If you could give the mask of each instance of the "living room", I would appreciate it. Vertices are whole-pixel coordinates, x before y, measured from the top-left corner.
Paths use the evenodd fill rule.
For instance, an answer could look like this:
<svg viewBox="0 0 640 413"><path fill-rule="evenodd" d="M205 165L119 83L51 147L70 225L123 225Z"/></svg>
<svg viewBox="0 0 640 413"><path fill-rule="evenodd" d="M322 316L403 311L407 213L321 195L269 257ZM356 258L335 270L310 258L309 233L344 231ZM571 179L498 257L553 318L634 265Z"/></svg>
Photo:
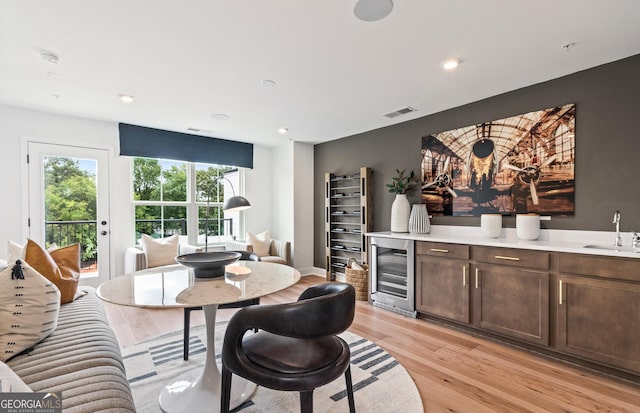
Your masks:
<svg viewBox="0 0 640 413"><path fill-rule="evenodd" d="M131 187L131 158L119 155L119 122L253 143L253 168L244 169L240 192L251 202L252 208L242 213L241 240L245 231L270 230L272 238L291 240L294 266L303 274L325 275L325 249L324 174L347 175L366 165L373 169L372 186L373 231L389 231L393 196L385 188L398 168L419 172L421 139L429 134L570 103L576 104L575 213L541 222L542 230L594 231L613 234L612 215L617 210L622 212L621 228L624 245L631 245L630 231L640 231L640 218L636 213L640 195L636 181L638 144L636 121L640 100L640 87L636 78L640 68L639 31L626 26L639 7L633 2L621 2L616 12L598 9L588 11L578 2L570 2L557 14L568 27L565 33L554 32L544 45L554 51L535 55L542 46L530 39L521 39L520 50L530 48L536 67L545 67L544 75L530 75L525 58L494 58L516 61L487 89L469 91L466 75L477 54L511 54L509 47L487 47L480 53L458 45L460 72L430 72L434 83L448 84L432 102L423 96L436 91L426 86L424 79L402 97L392 96L384 73L373 79L386 84L379 92L375 83L369 83L370 94L381 96L377 107L368 115L353 107L355 123L325 137L311 128L302 133L300 123L331 123L349 115L314 109L314 120L288 124L288 134L282 135L275 130L283 124L283 116L264 122L262 115L254 114L257 124L275 126L251 142L251 131L235 132L222 121L211 120L211 113L226 110L172 102L156 112L161 122L142 116L136 121L136 105L142 106L145 100L160 100L157 95L144 96L124 81L121 85L132 90L108 90L99 84L99 71L72 79L69 68L85 57L71 46L57 49L55 40L46 41L46 31L26 30L18 42L12 29L2 29L2 44L19 53L2 55L0 90L0 131L2 135L1 165L5 175L5 200L0 207L3 227L0 237L2 247L11 240L24 241L31 236L29 224L30 213L29 170L25 161L29 142L107 150L109 158L109 187L108 210L110 278L124 274L125 250L135 244ZM274 85L261 83L272 75L251 73L257 105L268 101L263 95L283 90L290 94L270 101L273 106L281 105L283 113L301 105L304 86L298 91L279 77ZM446 227L480 227L480 216L433 216L431 225ZM315 96L318 106L329 108L347 86L344 81ZM16 77L15 87L10 80L19 70L27 71L44 95L29 99L36 92L19 90L24 78ZM201 121L194 116L166 122L174 105L208 119ZM390 120L379 115L409 105L419 111ZM111 99L110 116L99 110L90 115L93 99ZM4 3L22 23L37 6L18 7ZM59 52L59 63L43 62L40 52L44 49ZM517 31L516 18L501 4L491 4L494 12L501 11L512 20L510 30ZM605 41L588 39L602 35L596 15L604 16L602 26L612 29ZM116 100L118 93L135 93L136 101L127 106ZM70 20L94 13L81 7L65 18ZM503 217L504 228L515 229L515 215ZM431 24L411 22L416 34ZM139 56L159 54L164 48L141 51ZM34 21L43 23L47 13L40 9ZM553 2L541 2L535 8L557 7ZM397 3L389 18L405 8ZM321 10L329 20L337 11ZM419 202L418 192L409 195L412 202ZM400 74L405 62L391 68ZM246 86L238 87L247 102ZM75 84L66 95L64 89L67 83ZM87 52L86 60L98 59L96 55ZM300 48L290 48L310 59ZM164 72L153 81L160 85ZM380 42L391 50L400 47ZM573 11L578 23L570 23ZM393 33L401 32L393 21ZM432 58L438 64L444 55ZM113 11L99 9L112 17ZM242 73L240 64L232 70ZM243 13L231 6L238 17ZM165 23L173 21L164 13ZM558 24L553 18L546 25ZM272 60L262 53L261 60ZM613 31L617 21L620 31ZM425 44L433 40L422 37ZM349 17L354 18L349 4ZM322 38L312 44L322 44Z"/></svg>

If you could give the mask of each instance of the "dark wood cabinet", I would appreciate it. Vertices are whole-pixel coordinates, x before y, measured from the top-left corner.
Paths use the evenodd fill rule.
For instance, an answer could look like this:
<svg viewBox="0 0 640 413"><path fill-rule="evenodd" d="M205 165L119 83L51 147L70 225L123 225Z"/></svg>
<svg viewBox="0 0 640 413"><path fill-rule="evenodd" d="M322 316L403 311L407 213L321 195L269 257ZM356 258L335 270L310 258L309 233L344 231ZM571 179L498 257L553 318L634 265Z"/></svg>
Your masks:
<svg viewBox="0 0 640 413"><path fill-rule="evenodd" d="M556 293L556 347L558 351L626 370L640 374L640 261L636 260L589 256L576 254L560 254Z"/></svg>
<svg viewBox="0 0 640 413"><path fill-rule="evenodd" d="M581 360L626 374L640 377L640 259L580 254L432 242L416 242L416 309L423 315L453 322L459 326L534 345L540 349L575 362Z"/></svg>
<svg viewBox="0 0 640 413"><path fill-rule="evenodd" d="M549 342L549 272L531 270L514 266L477 263L473 267L473 324L483 329L521 340L547 346Z"/></svg>
<svg viewBox="0 0 640 413"><path fill-rule="evenodd" d="M469 324L470 319L469 302L469 264L467 260L452 258L446 258L428 255L418 254L416 258L416 309L421 312Z"/></svg>

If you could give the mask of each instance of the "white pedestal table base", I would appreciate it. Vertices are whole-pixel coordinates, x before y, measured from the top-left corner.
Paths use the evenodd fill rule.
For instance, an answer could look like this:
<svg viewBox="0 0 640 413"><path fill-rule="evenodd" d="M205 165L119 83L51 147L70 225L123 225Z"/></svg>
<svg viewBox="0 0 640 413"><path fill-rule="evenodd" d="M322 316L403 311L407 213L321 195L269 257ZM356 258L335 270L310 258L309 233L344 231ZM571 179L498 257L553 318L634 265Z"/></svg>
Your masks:
<svg viewBox="0 0 640 413"><path fill-rule="evenodd" d="M182 412L193 413L203 411L220 413L221 385L221 372L216 362L215 351L215 324L217 305L204 305L207 340L207 347L205 363L204 367L191 370L178 376L162 390L159 399L159 404L162 411L167 413ZM230 403L230 409L233 409L252 397L257 387L255 384L237 376L233 376Z"/></svg>

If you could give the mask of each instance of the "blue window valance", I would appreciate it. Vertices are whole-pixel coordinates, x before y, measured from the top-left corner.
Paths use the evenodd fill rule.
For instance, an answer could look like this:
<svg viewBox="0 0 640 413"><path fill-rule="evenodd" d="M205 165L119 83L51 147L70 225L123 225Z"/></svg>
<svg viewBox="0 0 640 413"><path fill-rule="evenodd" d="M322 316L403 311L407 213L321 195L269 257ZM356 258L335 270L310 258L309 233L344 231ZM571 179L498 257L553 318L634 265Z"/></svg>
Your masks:
<svg viewBox="0 0 640 413"><path fill-rule="evenodd" d="M166 159L253 168L253 144L170 131L120 123L119 125L120 155Z"/></svg>

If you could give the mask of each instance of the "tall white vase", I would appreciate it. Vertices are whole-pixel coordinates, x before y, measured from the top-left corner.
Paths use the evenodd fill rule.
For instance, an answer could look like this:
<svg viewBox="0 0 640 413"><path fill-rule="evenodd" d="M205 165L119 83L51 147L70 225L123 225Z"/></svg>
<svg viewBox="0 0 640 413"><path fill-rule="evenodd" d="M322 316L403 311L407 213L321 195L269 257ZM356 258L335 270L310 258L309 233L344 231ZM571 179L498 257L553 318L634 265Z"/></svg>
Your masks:
<svg viewBox="0 0 640 413"><path fill-rule="evenodd" d="M396 194L395 200L393 201L391 211L391 232L408 232L408 225L411 208L411 206L407 198L406 194Z"/></svg>
<svg viewBox="0 0 640 413"><path fill-rule="evenodd" d="M409 221L409 232L413 234L425 234L429 233L430 229L430 221L427 208L425 204L414 204L412 207L410 216Z"/></svg>

